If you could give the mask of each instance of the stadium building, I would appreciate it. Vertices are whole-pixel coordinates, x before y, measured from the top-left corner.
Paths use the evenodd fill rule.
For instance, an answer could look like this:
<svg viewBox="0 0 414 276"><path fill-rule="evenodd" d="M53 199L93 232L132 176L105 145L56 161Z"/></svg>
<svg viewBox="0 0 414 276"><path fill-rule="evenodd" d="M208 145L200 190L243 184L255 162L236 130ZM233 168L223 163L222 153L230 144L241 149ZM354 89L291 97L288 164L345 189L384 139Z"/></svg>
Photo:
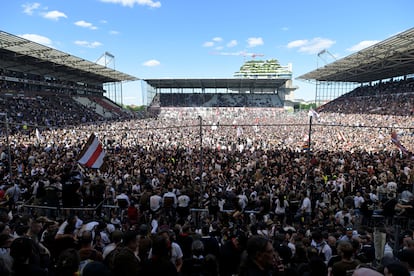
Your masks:
<svg viewBox="0 0 414 276"><path fill-rule="evenodd" d="M0 31L0 61L2 97L29 97L40 96L68 98L76 101L78 105L85 107L103 118L115 118L126 114L122 107L122 83L139 79L110 68L28 40L5 32ZM294 91L298 88L292 84L292 65L282 66L275 59L262 61L253 59L244 63L232 78L214 79L144 79L149 110L158 113L176 108L192 110L196 108L212 113L217 109L248 109L253 112L257 108L282 111L293 108ZM298 77L298 79L310 82L315 85L315 101L320 105L333 100L361 87L400 80L411 80L414 73L414 27L367 48ZM317 56L327 52L322 50Z"/></svg>

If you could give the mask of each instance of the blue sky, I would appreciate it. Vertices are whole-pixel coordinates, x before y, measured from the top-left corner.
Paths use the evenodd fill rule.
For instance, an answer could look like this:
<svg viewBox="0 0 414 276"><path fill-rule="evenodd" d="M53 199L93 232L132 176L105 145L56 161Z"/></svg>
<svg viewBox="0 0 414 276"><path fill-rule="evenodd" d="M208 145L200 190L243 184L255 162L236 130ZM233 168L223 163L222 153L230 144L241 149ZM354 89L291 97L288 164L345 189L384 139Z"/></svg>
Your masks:
<svg viewBox="0 0 414 276"><path fill-rule="evenodd" d="M98 60L105 51L115 55L114 62L108 66L141 79L159 78L230 78L252 54L259 54L255 59L276 59L284 66L291 63L293 67L293 84L299 87L294 98L314 99L315 87L294 78L335 60L329 55L322 55L319 59L317 53L325 49L338 59L414 26L414 0L357 0L339 1L317 0L312 1L304 0L279 1L275 0L136 0L66 0L28 1L13 0L2 2L2 10L0 18L0 30L20 36L94 62ZM140 81L123 84L123 104L142 104L140 86Z"/></svg>

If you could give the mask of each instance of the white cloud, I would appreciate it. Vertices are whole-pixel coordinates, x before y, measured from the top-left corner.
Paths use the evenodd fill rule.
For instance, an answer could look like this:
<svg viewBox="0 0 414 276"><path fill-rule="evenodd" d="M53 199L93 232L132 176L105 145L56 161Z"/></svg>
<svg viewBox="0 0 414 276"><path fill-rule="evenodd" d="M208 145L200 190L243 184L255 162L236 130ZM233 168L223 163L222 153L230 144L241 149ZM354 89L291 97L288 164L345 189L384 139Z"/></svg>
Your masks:
<svg viewBox="0 0 414 276"><path fill-rule="evenodd" d="M290 29L287 27L282 27L281 30L284 31L288 31Z"/></svg>
<svg viewBox="0 0 414 276"><path fill-rule="evenodd" d="M92 30L96 30L98 28L92 24L92 23L84 21L85 20L81 20L74 23L77 26L85 28L88 28Z"/></svg>
<svg viewBox="0 0 414 276"><path fill-rule="evenodd" d="M56 20L56 21L60 19L61 18L67 18L67 16L63 13L59 11L58 11L54 10L56 11L51 11L43 14L43 17L47 19Z"/></svg>
<svg viewBox="0 0 414 276"><path fill-rule="evenodd" d="M210 41L203 43L203 47L213 47L214 46L214 42Z"/></svg>
<svg viewBox="0 0 414 276"><path fill-rule="evenodd" d="M298 40L288 43L287 48L298 48L298 51L301 52L309 54L315 54L321 51L321 50L330 48L334 43L335 45L335 41L328 39L317 37L318 38L314 38L311 40Z"/></svg>
<svg viewBox="0 0 414 276"><path fill-rule="evenodd" d="M52 45L52 41L48 38L40 35L34 34L21 34L23 35L18 35L18 36L35 42L43 45L50 46Z"/></svg>
<svg viewBox="0 0 414 276"><path fill-rule="evenodd" d="M214 37L212 40L215 42L221 42L223 39L220 37Z"/></svg>
<svg viewBox="0 0 414 276"><path fill-rule="evenodd" d="M237 40L230 40L232 41L228 42L226 46L229 48L231 48L237 46L238 44Z"/></svg>
<svg viewBox="0 0 414 276"><path fill-rule="evenodd" d="M264 44L264 42L262 38L260 37L250 37L252 38L248 38L247 43L248 43L248 47L254 47L259 46Z"/></svg>
<svg viewBox="0 0 414 276"><path fill-rule="evenodd" d="M101 0L101 2L110 3L120 4L123 6L133 7L136 4L142 6L147 6L153 8L160 8L161 6L161 2L157 1L155 2L151 0Z"/></svg>
<svg viewBox="0 0 414 276"><path fill-rule="evenodd" d="M82 41L78 40L74 42L76 45L89 48L96 48L103 45L102 44L102 43L96 41L94 42Z"/></svg>
<svg viewBox="0 0 414 276"><path fill-rule="evenodd" d="M224 47L222 46L218 46L214 48L216 49L215 50L219 51L223 50Z"/></svg>
<svg viewBox="0 0 414 276"><path fill-rule="evenodd" d="M160 64L160 62L158 60L152 59L153 60L149 60L145 62L142 64L143 66L152 67L159 66Z"/></svg>
<svg viewBox="0 0 414 276"><path fill-rule="evenodd" d="M117 35L120 33L118 31L112 30L108 33L111 35Z"/></svg>
<svg viewBox="0 0 414 276"><path fill-rule="evenodd" d="M32 15L34 10L38 9L40 7L40 3L34 2L36 3L30 3L24 4L22 5L23 9L23 13L27 14L28 15Z"/></svg>
<svg viewBox="0 0 414 276"><path fill-rule="evenodd" d="M354 52L356 52L363 49L373 45L379 42L378 40L374 40L370 41L371 40L364 40L366 41L362 41L355 45L347 49L347 51Z"/></svg>
<svg viewBox="0 0 414 276"><path fill-rule="evenodd" d="M301 47L301 46L306 44L307 42L308 44L308 40L294 40L296 41L289 42L287 46L287 48L292 48Z"/></svg>

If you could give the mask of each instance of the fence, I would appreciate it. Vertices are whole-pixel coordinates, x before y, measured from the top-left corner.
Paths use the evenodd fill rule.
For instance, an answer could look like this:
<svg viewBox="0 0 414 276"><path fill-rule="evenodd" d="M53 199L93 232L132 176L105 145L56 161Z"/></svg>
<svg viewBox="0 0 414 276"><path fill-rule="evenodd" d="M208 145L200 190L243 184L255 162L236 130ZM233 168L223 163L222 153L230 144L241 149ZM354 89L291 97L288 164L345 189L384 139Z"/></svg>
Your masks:
<svg viewBox="0 0 414 276"><path fill-rule="evenodd" d="M112 214L116 214L117 216L122 218L124 216L123 209L116 205L107 205L102 203L94 207L70 207L72 208L40 205L26 204L23 202L17 202L16 206L18 214L28 214L34 216L45 216L52 219L63 218L71 214L76 214L81 216L85 220L93 219L100 217L110 218ZM203 220L209 216L209 210L201 208L190 208L191 221L193 225L199 228L202 226ZM244 211L245 216L244 220L249 220L259 212L255 211ZM232 215L236 210L222 210L219 215ZM146 222L150 224L150 221Z"/></svg>

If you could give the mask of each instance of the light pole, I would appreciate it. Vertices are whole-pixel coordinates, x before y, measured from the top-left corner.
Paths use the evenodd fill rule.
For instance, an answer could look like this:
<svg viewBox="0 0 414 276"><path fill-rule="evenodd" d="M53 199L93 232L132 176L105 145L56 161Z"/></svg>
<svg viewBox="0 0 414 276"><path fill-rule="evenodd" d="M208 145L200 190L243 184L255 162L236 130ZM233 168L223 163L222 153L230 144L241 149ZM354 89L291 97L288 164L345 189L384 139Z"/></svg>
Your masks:
<svg viewBox="0 0 414 276"><path fill-rule="evenodd" d="M6 112L1 112L0 115L5 117L5 123L4 121L5 126L6 136L6 141L8 150L8 154L9 170L9 175L11 181L13 179L12 170L11 153L11 151L9 139L9 132L8 117Z"/></svg>
<svg viewBox="0 0 414 276"><path fill-rule="evenodd" d="M313 109L311 108L308 113L309 119L309 126L308 137L307 154L308 164L307 179L310 172L311 167L310 160L311 162L311 158L312 136L312 125L313 117L319 118L319 114Z"/></svg>
<svg viewBox="0 0 414 276"><path fill-rule="evenodd" d="M200 186L202 185L203 167L203 149L202 142L203 144L202 131L202 117L200 116L198 116L200 128L199 130L200 140L200 177Z"/></svg>
<svg viewBox="0 0 414 276"><path fill-rule="evenodd" d="M312 111L309 111L308 115L309 119L309 126L308 135L307 152L307 166L306 181L308 180L310 171L311 170L311 166L310 162L311 158L311 148L312 142L311 144L312 130L312 125L313 115Z"/></svg>

